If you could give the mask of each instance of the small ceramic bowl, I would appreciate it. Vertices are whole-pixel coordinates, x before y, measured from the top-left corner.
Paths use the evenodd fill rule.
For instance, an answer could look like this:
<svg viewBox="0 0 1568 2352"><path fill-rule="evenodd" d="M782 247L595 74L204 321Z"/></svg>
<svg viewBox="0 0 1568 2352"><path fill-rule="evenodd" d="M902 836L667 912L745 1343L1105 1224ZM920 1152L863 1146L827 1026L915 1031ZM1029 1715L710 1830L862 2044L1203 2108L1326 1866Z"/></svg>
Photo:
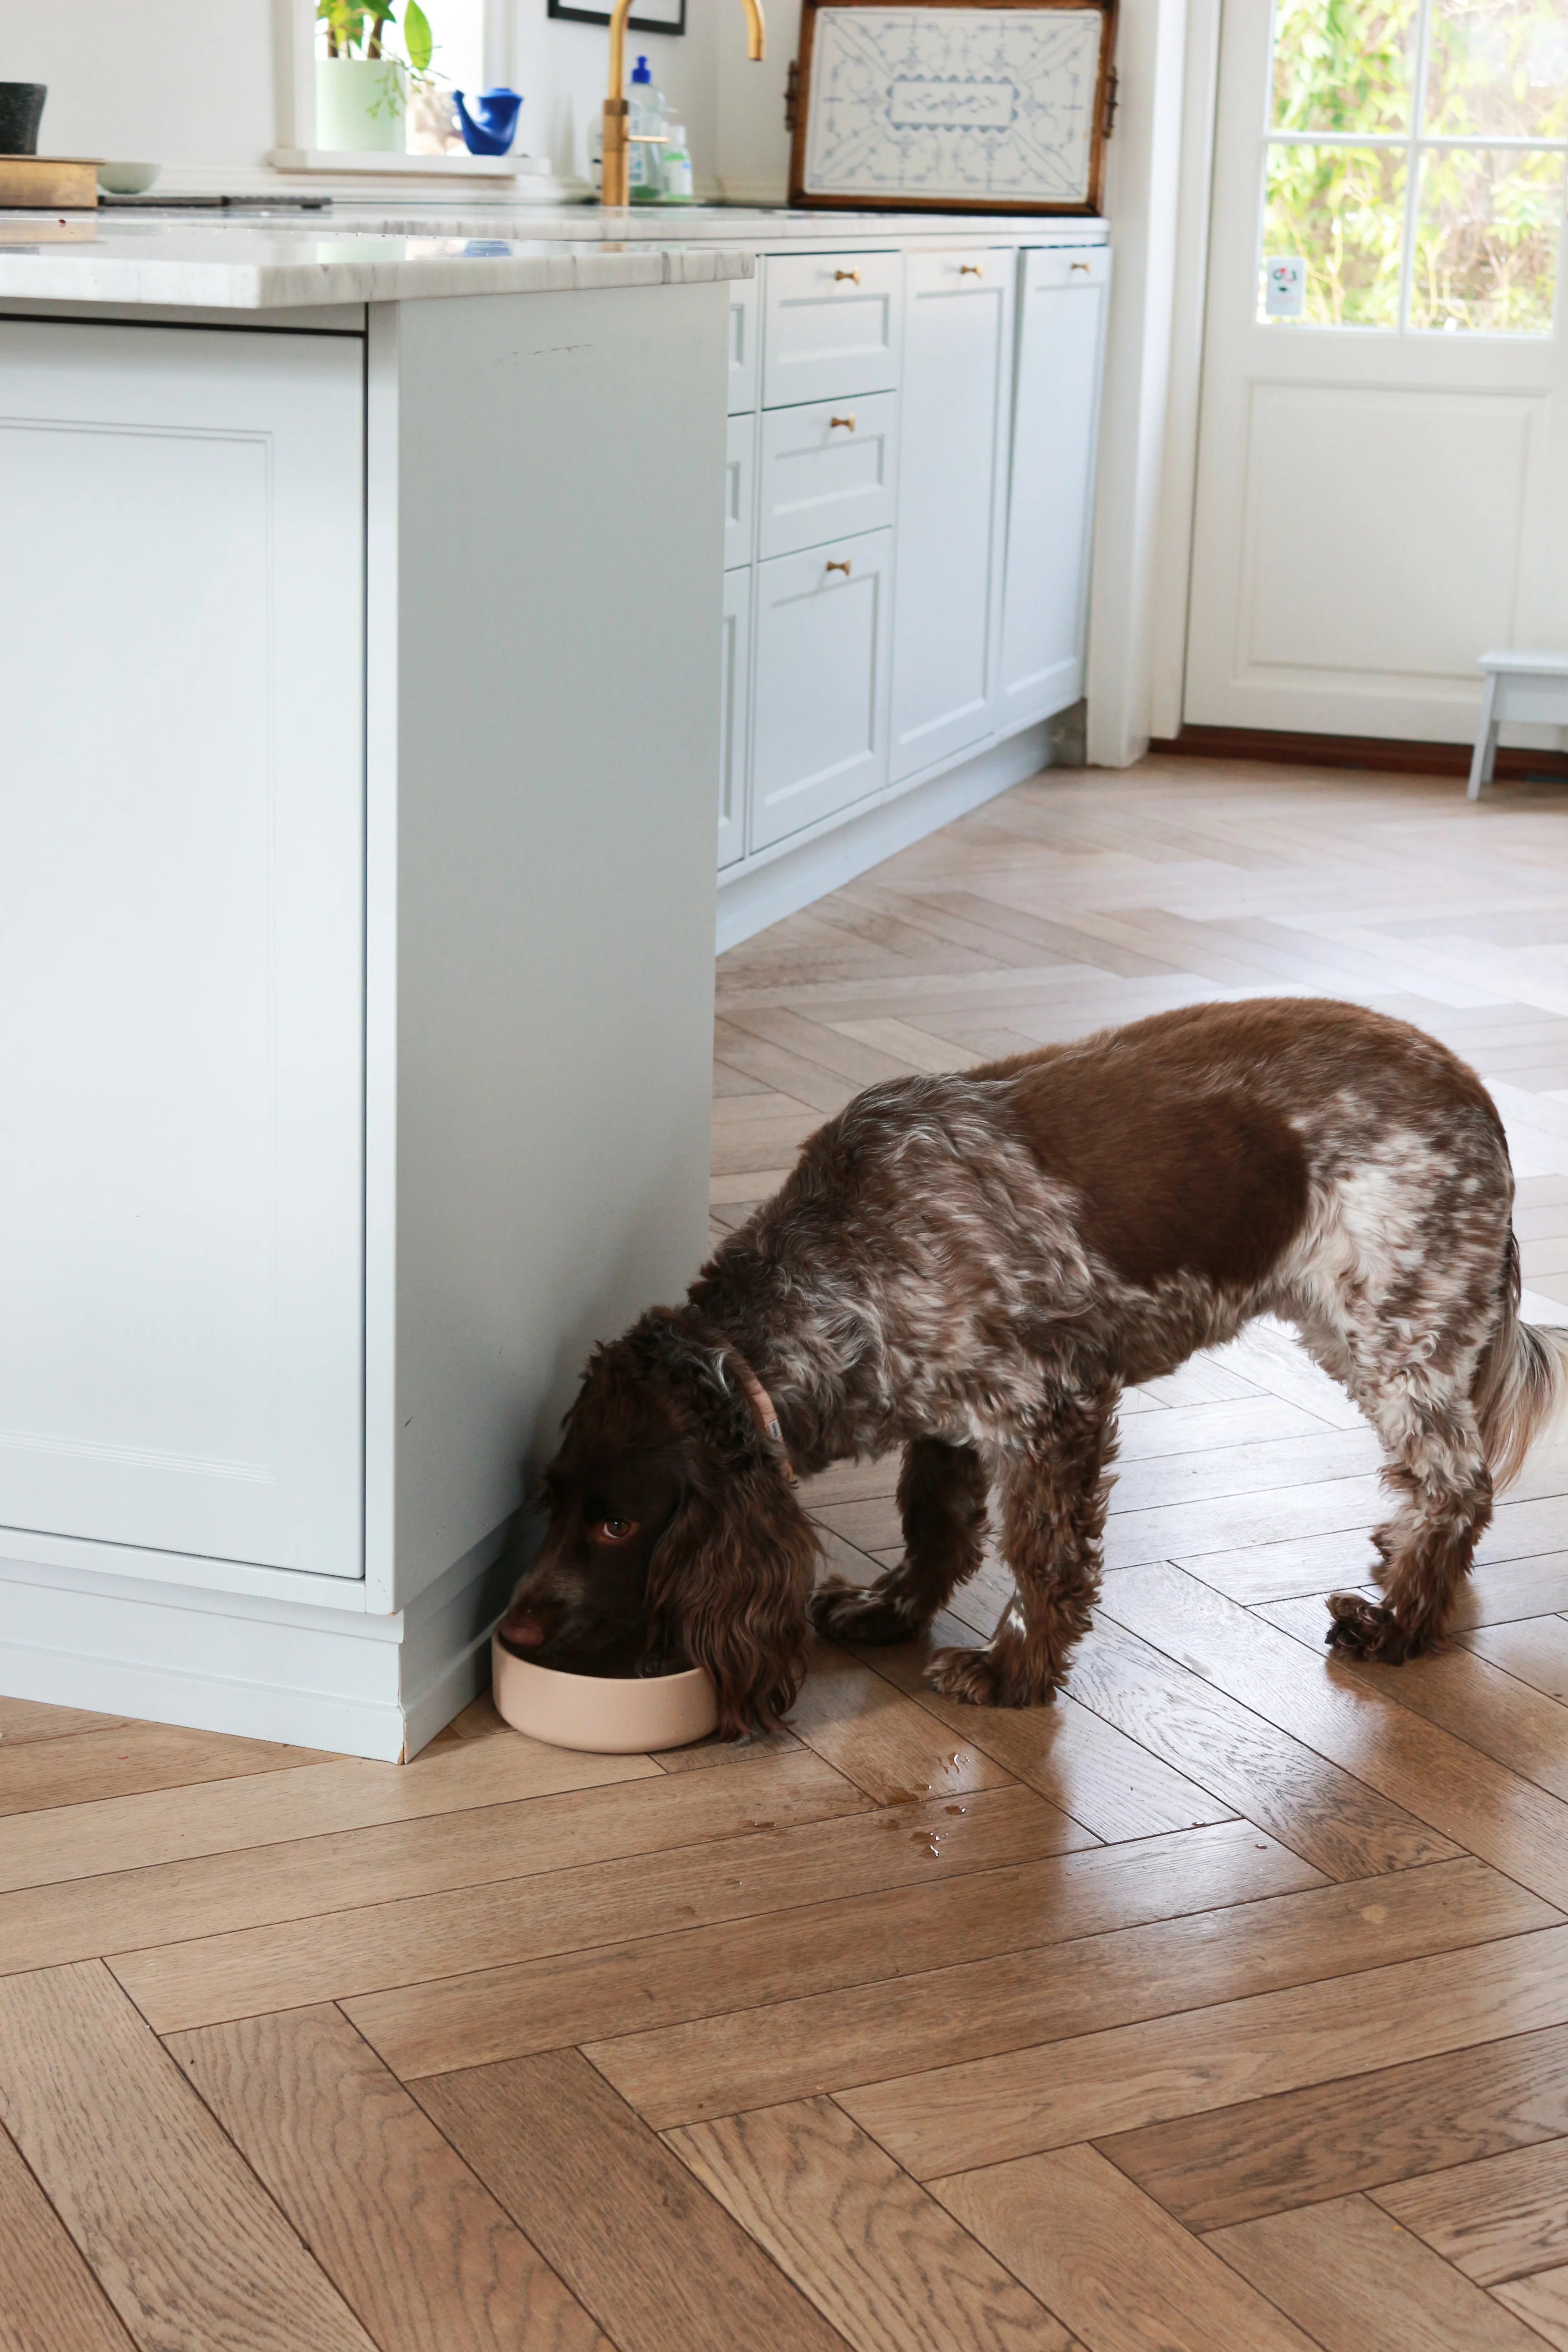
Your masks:
<svg viewBox="0 0 1568 2352"><path fill-rule="evenodd" d="M104 194L127 196L142 194L150 190L159 177L160 166L155 163L131 162L104 162L97 165L98 186Z"/></svg>
<svg viewBox="0 0 1568 2352"><path fill-rule="evenodd" d="M514 1727L541 1741L570 1749L605 1753L637 1753L675 1748L704 1738L717 1727L717 1697L710 1675L701 1667L660 1677L611 1678L578 1675L537 1665L508 1650L492 1634L492 1691L497 1710Z"/></svg>

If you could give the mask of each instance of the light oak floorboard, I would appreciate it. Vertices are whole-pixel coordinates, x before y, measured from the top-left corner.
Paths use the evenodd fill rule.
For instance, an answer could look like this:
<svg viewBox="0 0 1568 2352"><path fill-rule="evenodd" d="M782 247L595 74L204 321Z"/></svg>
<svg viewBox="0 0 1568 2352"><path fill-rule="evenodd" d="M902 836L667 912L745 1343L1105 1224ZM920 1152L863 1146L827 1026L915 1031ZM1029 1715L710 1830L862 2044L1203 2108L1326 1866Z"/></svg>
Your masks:
<svg viewBox="0 0 1568 2352"><path fill-rule="evenodd" d="M460 1743L404 1767L346 1761L19 1815L0 1822L0 1890L26 1887L381 1823L413 1820L565 1790L656 1776L658 1769L647 1758L572 1755L512 1735L478 1743Z"/></svg>
<svg viewBox="0 0 1568 2352"><path fill-rule="evenodd" d="M137 1793L299 1769L325 1760L313 1750L163 1725L120 1722L106 1729L80 1730L73 1735L0 1743L0 1816L11 1816Z"/></svg>
<svg viewBox="0 0 1568 2352"><path fill-rule="evenodd" d="M1568 1619L1552 1614L1465 1631L1457 1637L1460 1644L1554 1700L1568 1703Z"/></svg>
<svg viewBox="0 0 1568 2352"><path fill-rule="evenodd" d="M1080 2337L1089 2352L1315 2352L1310 2340L1217 2256L1174 2223L1091 2148L1077 2147L974 2170L931 2184L933 2195Z"/></svg>
<svg viewBox="0 0 1568 2352"><path fill-rule="evenodd" d="M1301 1854L1332 1878L1360 1878L1452 1856L1460 1849L1353 1778L1118 1625L1102 1620L1075 1652L1067 1685L1073 1696Z"/></svg>
<svg viewBox="0 0 1568 2352"><path fill-rule="evenodd" d="M67 1738L84 1733L100 1733L121 1727L127 1717L14 1697L0 1696L0 1741L17 1745L34 1740Z"/></svg>
<svg viewBox="0 0 1568 2352"><path fill-rule="evenodd" d="M1394 1704L1411 1709L1521 1776L1561 1798L1568 1798L1568 1708L1524 1684L1462 1645L1394 1667L1344 1661L1340 1669ZM1316 1608L1310 1602L1279 1603L1261 1613L1315 1652L1319 1636Z"/></svg>
<svg viewBox="0 0 1568 2352"><path fill-rule="evenodd" d="M1228 2001L1215 2007L1081 2035L1078 2039L885 2082L844 2095L847 2110L918 2177L1116 2132L1354 2074L1568 2021L1568 1928L1553 1927L1489 1944Z"/></svg>
<svg viewBox="0 0 1568 2352"><path fill-rule="evenodd" d="M975 1631L943 1612L921 1642L886 1648L865 1646L854 1651L866 1665L941 1723L952 1738L975 1747L1099 1838L1137 1838L1228 1817L1233 1808L1062 1693L1050 1706L1024 1709L978 1709L931 1691L923 1679L923 1665L934 1646L976 1647Z"/></svg>
<svg viewBox="0 0 1568 2352"><path fill-rule="evenodd" d="M1174 1569L1161 1567L1108 1579L1102 1604L1108 1614L1433 1827L1552 1901L1568 1907L1568 1805L1436 1726L1389 1700L1344 1667L1321 1659L1300 1643Z"/></svg>
<svg viewBox="0 0 1568 2352"><path fill-rule="evenodd" d="M934 2132L966 2129L972 2094L994 2096L1000 2134L1016 2129L1038 2082L1054 2087L1080 2079L1072 2053L1055 2063L1042 2046L1084 2040L1086 2063L1103 2052L1108 2095L1149 2096L1147 2074L1130 2091L1121 2068L1180 2041L1175 2031L1137 2038L1132 2021L1192 2012L1195 2048L1206 2052L1219 2030L1215 2009L1342 1973L1522 1933L1557 1915L1468 1859L1372 1887L1329 1887L1014 1951L884 1983L795 2000L588 2045L595 2063L655 2127L806 2095L888 2082L888 2099L867 2108L913 2136L892 2151L928 2170L921 2136L929 2112ZM1007 2053L1018 2053L1016 2097L1005 2087ZM1080 2134L1071 2131L1019 2145L1047 2146ZM1299 2023L1303 2005L1285 2006L1284 2018ZM1260 2021L1250 2011L1238 2017L1239 2029Z"/></svg>
<svg viewBox="0 0 1568 2352"><path fill-rule="evenodd" d="M220 1935L354 1908L459 1890L668 1849L716 1843L753 1831L760 1820L800 1822L866 1809L864 1796L818 1759L753 1759L738 1772L671 1777L659 1773L581 1790L291 1841L0 1895L0 1970L19 1969Z"/></svg>
<svg viewBox="0 0 1568 2352"><path fill-rule="evenodd" d="M1469 2164L1568 2135L1568 2029L1552 2028L1123 2134L1103 2143L1118 2165L1189 2227L1203 2231L1339 2195Z"/></svg>
<svg viewBox="0 0 1568 2352"><path fill-rule="evenodd" d="M855 2352L1073 2352L1068 2331L1012 2275L829 2101L817 2098L672 2132L666 2143L823 2313Z"/></svg>
<svg viewBox="0 0 1568 2352"><path fill-rule="evenodd" d="M1470 2279L1484 2286L1568 2263L1568 2140L1559 2140L1500 2155L1373 2190L1373 2200Z"/></svg>
<svg viewBox="0 0 1568 2352"><path fill-rule="evenodd" d="M837 1645L817 1640L813 1645L807 1680L790 1718L797 1737L881 1806L944 1795L955 1797L978 1789L1008 1785L1013 1776L978 1747L950 1738L929 1712L900 1695Z"/></svg>
<svg viewBox="0 0 1568 2352"><path fill-rule="evenodd" d="M1494 2299L1512 2312L1541 2337L1563 2352L1568 2352L1568 2266L1504 2284L1493 2290Z"/></svg>
<svg viewBox="0 0 1568 2352"><path fill-rule="evenodd" d="M1317 1872L1246 1823L1227 1823L948 1878L669 1936L645 1936L595 1950L468 1974L349 2001L348 2013L404 2078L766 2004L1132 1925L1246 1902L1321 1883Z"/></svg>
<svg viewBox="0 0 1568 2352"><path fill-rule="evenodd" d="M615 2352L604 2335L418 2106L335 2008L327 2005L174 2036L172 2053L378 2347L380 2352Z"/></svg>
<svg viewBox="0 0 1568 2352"><path fill-rule="evenodd" d="M561 2052L434 2078L416 2086L416 2095L439 2128L611 2336L619 2352L738 2352L739 2347L787 2347L789 2352L842 2352L844 2341L680 2161L641 2123L576 2052Z"/></svg>
<svg viewBox="0 0 1568 2352"><path fill-rule="evenodd" d="M363 2352L372 2341L279 2213L196 2094L100 1965L90 1963L0 1981L0 2117L142 2352Z"/></svg>
<svg viewBox="0 0 1568 2352"><path fill-rule="evenodd" d="M1235 2227L1207 2238L1206 2244L1309 2333L1326 2352L1537 2352L1538 2339L1521 2322L1364 2198L1352 2197Z"/></svg>
<svg viewBox="0 0 1568 2352"><path fill-rule="evenodd" d="M131 2352L131 2340L58 2217L6 2134L0 2131L0 2352Z"/></svg>
<svg viewBox="0 0 1568 2352"><path fill-rule="evenodd" d="M806 1824L763 1826L728 1840L718 1852L700 1844L473 1888L458 1903L448 1895L374 1905L319 1917L306 1935L291 1923L114 1956L114 1970L160 2032L355 1994L713 1920L745 1918L837 1895L909 1884L942 1866L949 1875L1037 1856L1087 1842L1085 1833L1027 1790L1006 1788L970 1794L958 1819L948 1815L948 1799Z"/></svg>

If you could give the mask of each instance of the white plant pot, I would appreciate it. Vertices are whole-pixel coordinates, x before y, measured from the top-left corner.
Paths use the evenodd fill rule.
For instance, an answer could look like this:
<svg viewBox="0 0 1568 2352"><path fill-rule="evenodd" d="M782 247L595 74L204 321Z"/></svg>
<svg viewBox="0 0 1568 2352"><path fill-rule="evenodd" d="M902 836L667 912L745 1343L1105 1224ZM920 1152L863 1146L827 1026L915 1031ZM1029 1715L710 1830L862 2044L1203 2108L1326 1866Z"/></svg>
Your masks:
<svg viewBox="0 0 1568 2352"><path fill-rule="evenodd" d="M321 152L404 152L405 144L405 101L401 64L395 60L333 58L315 60L316 146Z"/></svg>

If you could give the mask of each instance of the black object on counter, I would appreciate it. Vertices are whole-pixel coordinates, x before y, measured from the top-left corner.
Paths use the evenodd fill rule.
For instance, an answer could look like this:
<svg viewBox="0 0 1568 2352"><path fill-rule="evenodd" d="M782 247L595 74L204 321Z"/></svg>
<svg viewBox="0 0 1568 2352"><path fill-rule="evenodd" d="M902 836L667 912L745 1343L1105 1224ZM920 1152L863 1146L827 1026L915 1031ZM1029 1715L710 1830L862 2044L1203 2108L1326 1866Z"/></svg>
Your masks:
<svg viewBox="0 0 1568 2352"><path fill-rule="evenodd" d="M21 82L0 82L0 154L37 154L41 118L47 95L47 85Z"/></svg>

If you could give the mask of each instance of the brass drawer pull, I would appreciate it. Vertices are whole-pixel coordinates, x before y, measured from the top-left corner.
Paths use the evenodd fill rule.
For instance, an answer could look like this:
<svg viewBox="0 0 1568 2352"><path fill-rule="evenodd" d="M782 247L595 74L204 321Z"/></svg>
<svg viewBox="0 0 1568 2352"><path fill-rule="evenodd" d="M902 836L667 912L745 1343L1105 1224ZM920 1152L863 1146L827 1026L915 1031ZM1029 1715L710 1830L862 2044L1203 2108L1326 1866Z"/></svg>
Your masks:
<svg viewBox="0 0 1568 2352"><path fill-rule="evenodd" d="M835 269L835 282L847 280L854 282L858 287L860 283L860 270L857 268L850 269Z"/></svg>
<svg viewBox="0 0 1568 2352"><path fill-rule="evenodd" d="M959 275L972 274L978 278L983 278L983 266L975 264L961 264L959 268Z"/></svg>
<svg viewBox="0 0 1568 2352"><path fill-rule="evenodd" d="M1069 264L1069 275L1078 273L1091 274L1091 266L1088 261L1079 260Z"/></svg>
<svg viewBox="0 0 1568 2352"><path fill-rule="evenodd" d="M848 558L841 560L828 560L826 566L827 572L839 572L847 578L850 576L851 562Z"/></svg>
<svg viewBox="0 0 1568 2352"><path fill-rule="evenodd" d="M853 433L856 429L856 416L853 412L844 416L834 415L830 417L830 430L842 427Z"/></svg>

